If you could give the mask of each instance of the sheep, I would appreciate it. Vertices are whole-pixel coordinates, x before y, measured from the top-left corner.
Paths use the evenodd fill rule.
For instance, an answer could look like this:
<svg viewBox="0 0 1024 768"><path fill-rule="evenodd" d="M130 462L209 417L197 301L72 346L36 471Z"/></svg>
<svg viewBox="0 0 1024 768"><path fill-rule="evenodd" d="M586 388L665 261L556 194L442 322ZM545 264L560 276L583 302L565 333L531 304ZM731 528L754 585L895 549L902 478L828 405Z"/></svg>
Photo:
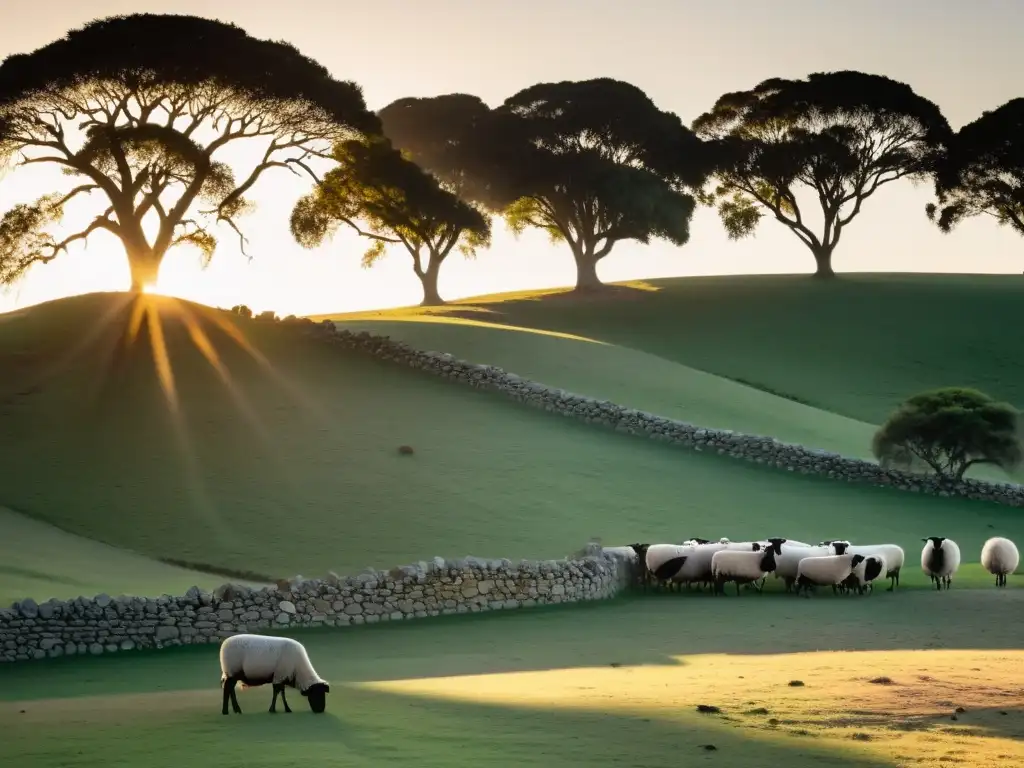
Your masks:
<svg viewBox="0 0 1024 768"><path fill-rule="evenodd" d="M905 554L903 548L894 544L852 545L848 540L834 540L829 544L833 554L860 554L866 556L877 555L883 557L886 563L887 570L885 574L886 578L890 579L890 585L886 591L893 592L899 585L900 573L905 561Z"/></svg>
<svg viewBox="0 0 1024 768"><path fill-rule="evenodd" d="M319 714L324 712L330 687L316 672L303 645L292 638L250 634L237 634L225 639L220 647L221 683L223 690L222 714L227 716L229 699L235 714L241 714L235 691L236 682L247 688L272 683L273 695L269 711L276 714L276 702L279 694L287 714L291 712L285 696L285 686L298 688L302 696L306 697L313 712Z"/></svg>
<svg viewBox="0 0 1024 768"><path fill-rule="evenodd" d="M673 577L679 572L696 549L696 546L685 546L669 544L656 544L649 546L645 555L646 567L652 574L654 579L661 583L671 585Z"/></svg>
<svg viewBox="0 0 1024 768"><path fill-rule="evenodd" d="M811 587L831 585L835 591L836 585L841 584L851 573L855 567L865 559L864 555L847 554L837 555L811 556L802 558L798 563L796 582L798 595L802 588L808 597Z"/></svg>
<svg viewBox="0 0 1024 768"><path fill-rule="evenodd" d="M791 590L797 579L799 562L806 557L817 557L831 555L832 551L826 546L799 546L787 541L782 546L782 553L776 560L776 567L775 572L776 578L781 578L785 580L785 587L787 592Z"/></svg>
<svg viewBox="0 0 1024 768"><path fill-rule="evenodd" d="M692 552L672 578L675 583L690 585L696 583L703 585L711 583L713 579L712 564L712 558L717 551L755 551L762 547L756 542L734 542L724 543L718 542L692 546Z"/></svg>
<svg viewBox="0 0 1024 768"><path fill-rule="evenodd" d="M868 590L873 591L873 581L886 572L887 566L885 559L882 555L868 555L852 570L851 574L840 585L841 591L854 590L861 594Z"/></svg>
<svg viewBox="0 0 1024 768"><path fill-rule="evenodd" d="M1007 575L1016 571L1020 560L1018 548L1011 540L1001 537L994 537L987 540L984 544L981 551L981 563L988 572L996 576L996 587L1005 587L1007 583Z"/></svg>
<svg viewBox="0 0 1024 768"><path fill-rule="evenodd" d="M951 587L952 577L958 569L961 559L959 546L951 539L943 537L927 537L922 539L925 544L922 550L921 559L922 569L940 591L944 586L947 590Z"/></svg>
<svg viewBox="0 0 1024 768"><path fill-rule="evenodd" d="M724 584L730 581L735 582L737 597L740 593L741 584L761 582L758 592L763 589L763 581L767 573L774 571L776 567L776 556L781 553L781 542L775 539L768 547L754 551L720 550L712 556L712 570L715 594L725 594Z"/></svg>

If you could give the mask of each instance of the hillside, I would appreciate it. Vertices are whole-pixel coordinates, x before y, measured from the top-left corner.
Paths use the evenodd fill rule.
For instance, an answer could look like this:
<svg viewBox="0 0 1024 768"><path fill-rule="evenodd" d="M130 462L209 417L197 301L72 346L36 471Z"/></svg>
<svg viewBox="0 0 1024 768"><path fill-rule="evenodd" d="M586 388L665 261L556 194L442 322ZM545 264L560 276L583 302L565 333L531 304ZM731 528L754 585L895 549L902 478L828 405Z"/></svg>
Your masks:
<svg viewBox="0 0 1024 768"><path fill-rule="evenodd" d="M843 274L833 281L817 281L803 275L672 278L617 285L605 295L581 299L563 290L523 292L471 298L453 303L440 312L497 323L576 335L640 351L793 398L827 411L868 423L880 423L903 398L932 386L972 385L1024 408L1024 338L1013 330L1019 326L1024 295L1023 275ZM330 315L339 320L412 318L438 310L405 310Z"/></svg>
<svg viewBox="0 0 1024 768"><path fill-rule="evenodd" d="M914 542L939 530L960 540L969 562L990 532L1024 534L1024 521L1016 510L975 502L930 498L800 476L715 456L689 452L559 419L488 393L458 386L302 336L295 327L239 320L223 312L158 297L145 299L160 317L156 363L148 332L118 354L132 309L122 294L93 294L34 307L0 318L0 363L6 373L0 407L4 438L0 450L6 477L0 503L69 532L143 555L275 576L351 572L441 556L560 557L593 535L615 543L637 540L678 540L692 535L744 537L771 531L810 538L846 535ZM173 411L157 370L173 375ZM415 456L398 455L400 444L414 445ZM52 551L36 553L44 566Z"/></svg>

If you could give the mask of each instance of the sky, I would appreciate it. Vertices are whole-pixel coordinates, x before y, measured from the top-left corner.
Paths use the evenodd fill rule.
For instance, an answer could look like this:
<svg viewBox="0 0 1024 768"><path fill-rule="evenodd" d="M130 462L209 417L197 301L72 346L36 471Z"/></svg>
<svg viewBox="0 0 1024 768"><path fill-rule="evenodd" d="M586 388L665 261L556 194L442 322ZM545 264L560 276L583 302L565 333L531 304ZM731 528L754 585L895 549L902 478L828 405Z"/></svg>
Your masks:
<svg viewBox="0 0 1024 768"><path fill-rule="evenodd" d="M747 89L770 77L801 78L812 72L854 69L899 79L939 105L955 129L1020 94L1019 30L1024 28L1024 3L1014 0L862 0L856 3L827 0L616 0L359 0L164 0L49 0L43 13L37 1L5 0L0 5L0 57L34 50L94 18L136 12L191 14L235 23L255 37L286 40L328 68L335 77L360 83L369 109L378 110L397 98L460 92L476 94L493 106L532 83L607 77L628 81L645 90L657 105L689 123L725 92ZM244 221L249 259L240 253L237 236L224 231L213 263L204 270L194 249L179 248L167 255L157 290L215 306L244 305L285 315L351 311L416 304L422 296L407 253L396 249L371 269L359 268L366 241L344 231L315 250L304 250L293 242L286 223L293 204L309 188L284 170L265 173L251 196L259 208ZM1024 268L1024 240L987 217L964 222L952 235L941 234L923 213L932 196L930 186L901 182L881 188L847 229L833 259L837 271L1020 273ZM687 245L619 243L597 269L604 281L690 275L812 272L811 254L783 225L765 219L752 239L729 241L713 209L698 209ZM441 271L440 292L446 298L573 284L574 267L569 250L536 231L514 237L498 220L491 248L470 261L453 252ZM81 292L128 289L129 277L123 249L116 239L102 232L51 263L37 266L17 287L0 293L0 312ZM67 185L67 180L37 166L0 175L0 211Z"/></svg>

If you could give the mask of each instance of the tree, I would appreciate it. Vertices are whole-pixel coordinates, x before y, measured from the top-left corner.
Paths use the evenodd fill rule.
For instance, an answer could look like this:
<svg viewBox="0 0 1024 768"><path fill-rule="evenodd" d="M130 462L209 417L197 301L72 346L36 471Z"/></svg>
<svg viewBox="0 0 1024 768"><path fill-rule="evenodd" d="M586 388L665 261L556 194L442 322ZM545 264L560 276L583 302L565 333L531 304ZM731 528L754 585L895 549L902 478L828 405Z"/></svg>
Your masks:
<svg viewBox="0 0 1024 768"><path fill-rule="evenodd" d="M423 287L423 305L439 305L445 303L438 293L438 280L441 264L456 247L467 257L473 257L479 248L490 245L490 222L482 213L443 188L434 177L406 158L386 140L375 139L367 141L349 140L336 146L333 156L339 165L326 174L321 184L310 194L300 199L291 216L291 231L300 245L308 248L317 247L343 223L374 241L363 257L363 267L370 267L385 255L388 244L399 243L411 254L413 269Z"/></svg>
<svg viewBox="0 0 1024 768"><path fill-rule="evenodd" d="M430 99L398 101L381 112L385 133L415 160L464 195L501 214L516 234L532 226L546 231L554 241L567 241L577 266L577 291L600 288L596 266L619 241L632 239L647 244L655 237L680 245L686 244L696 201L684 188L702 186L708 166L700 142L674 114L660 111L641 90L627 83L605 78L576 82L543 83L522 90L491 112L476 98L457 94Z"/></svg>
<svg viewBox="0 0 1024 768"><path fill-rule="evenodd" d="M861 212L863 203L881 187L902 178L919 179L928 174L936 153L949 138L950 128L937 106L904 84L885 77L852 71L811 74L806 80L767 79L751 90L725 94L692 125L698 135L713 142L717 161L717 187L707 199L716 206L731 240L751 235L767 212L792 231L814 255L817 277L833 277L832 255L846 226ZM805 217L806 198L797 193L810 192L823 213L820 235Z"/></svg>
<svg viewBox="0 0 1024 768"><path fill-rule="evenodd" d="M207 262L218 244L211 227L221 221L237 233L244 252L245 239L236 221L250 206L244 197L266 170L283 167L300 174L310 170L307 162L328 153L333 143L347 136L380 133L379 119L367 110L358 85L334 80L326 69L287 44L254 39L234 25L189 16L137 14L96 20L31 53L8 57L0 67L0 161L9 166L52 165L74 181L71 187L11 209L0 222L0 283L10 284L23 276L32 265L50 261L101 229L119 238L128 257L133 292L154 282L165 254L175 245L190 244L199 248ZM72 199L99 197L98 214L83 229L60 239L52 233ZM240 181L220 157L221 149L262 139L260 159Z"/></svg>
<svg viewBox="0 0 1024 768"><path fill-rule="evenodd" d="M875 434L872 446L873 455L884 465L910 469L921 463L929 467L943 480L961 481L970 467L979 464L994 464L1009 472L1021 464L1022 452L1018 431L1018 412L1012 405L995 401L977 390L964 388L944 388L918 394L904 402Z"/></svg>
<svg viewBox="0 0 1024 768"><path fill-rule="evenodd" d="M943 232L949 232L964 219L983 214L991 216L1001 225L1007 224L1024 236L1024 98L1015 98L993 111L986 111L977 120L962 127L936 165L935 172L935 188L938 204L928 204L926 211Z"/></svg>

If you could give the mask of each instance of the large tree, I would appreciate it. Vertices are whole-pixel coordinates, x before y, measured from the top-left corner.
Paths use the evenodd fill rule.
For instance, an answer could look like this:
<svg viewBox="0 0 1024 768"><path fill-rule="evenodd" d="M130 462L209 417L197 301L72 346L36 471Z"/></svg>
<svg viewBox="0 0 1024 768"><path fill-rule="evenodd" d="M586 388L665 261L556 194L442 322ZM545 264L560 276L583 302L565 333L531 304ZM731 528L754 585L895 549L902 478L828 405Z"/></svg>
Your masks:
<svg viewBox="0 0 1024 768"><path fill-rule="evenodd" d="M942 231L949 232L964 219L980 215L992 216L1001 225L1008 225L1024 236L1024 98L1015 98L993 111L986 111L976 120L962 127L953 138L934 170L937 204L927 206L928 217L935 220Z"/></svg>
<svg viewBox="0 0 1024 768"><path fill-rule="evenodd" d="M833 277L832 256L845 228L861 212L864 202L883 186L905 177L914 180L926 177L937 153L949 138L949 126L936 104L916 94L909 86L886 77L850 71L811 74L804 80L768 79L748 91L728 93L719 98L712 109L695 120L693 127L699 136L714 142L718 185L708 200L716 204L729 237L735 240L752 234L766 213L789 228L814 255L817 277ZM821 211L820 224L808 220L808 210L816 205Z"/></svg>
<svg viewBox="0 0 1024 768"><path fill-rule="evenodd" d="M537 84L514 95L491 112L477 99L458 94L428 99L398 101L381 112L385 133L413 159L442 178L456 190L502 215L515 233L532 226L569 245L577 266L576 290L590 290L600 286L596 267L618 241L663 239L678 245L686 244L696 201L685 189L703 185L708 164L699 139L673 114L659 110L641 89L624 82L603 78L584 81Z"/></svg>
<svg viewBox="0 0 1024 768"><path fill-rule="evenodd" d="M380 133L379 119L367 110L358 85L334 80L326 69L288 44L255 39L234 25L189 16L138 14L96 20L29 54L10 56L0 66L0 161L11 166L53 165L73 181L67 187L10 210L0 223L0 283L9 284L21 278L32 265L52 261L74 243L102 230L117 236L126 250L134 292L155 281L164 255L177 244L193 244L209 259L218 245L212 227L221 222L238 234L244 252L245 241L236 219L249 208L245 196L265 171L282 167L304 175L315 158L328 155L333 144L345 137ZM94 217L80 231L55 235L69 202L86 197L96 198ZM256 162L239 177L220 157L228 145L252 145L259 140Z"/></svg>
<svg viewBox="0 0 1024 768"><path fill-rule="evenodd" d="M434 176L406 158L386 140L372 139L367 141L349 140L336 145L333 156L337 163L313 192L299 200L291 216L291 231L300 245L309 248L317 246L344 224L374 241L363 256L363 267L370 267L385 255L388 244L401 244L412 258L412 267L423 288L423 306L444 304L438 290L438 279L441 266L452 251L458 249L468 258L490 243L490 220L478 210L442 187Z"/></svg>

